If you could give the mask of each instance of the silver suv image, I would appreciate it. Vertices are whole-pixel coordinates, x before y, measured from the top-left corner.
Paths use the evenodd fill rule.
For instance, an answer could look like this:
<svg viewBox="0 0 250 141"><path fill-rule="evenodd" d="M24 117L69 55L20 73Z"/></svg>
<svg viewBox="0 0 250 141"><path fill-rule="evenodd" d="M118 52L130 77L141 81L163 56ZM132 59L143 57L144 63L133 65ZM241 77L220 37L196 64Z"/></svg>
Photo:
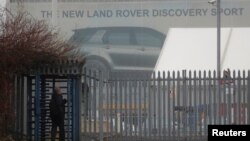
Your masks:
<svg viewBox="0 0 250 141"><path fill-rule="evenodd" d="M115 72L126 71L138 71L136 70L145 71L152 71L155 65L159 55L165 39L166 35L158 31L151 28L143 27L122 27L96 27L77 29L74 30L74 33L70 39L70 42L76 43L79 48L79 51L85 55L86 59L85 67L98 69L104 72L111 71Z"/></svg>

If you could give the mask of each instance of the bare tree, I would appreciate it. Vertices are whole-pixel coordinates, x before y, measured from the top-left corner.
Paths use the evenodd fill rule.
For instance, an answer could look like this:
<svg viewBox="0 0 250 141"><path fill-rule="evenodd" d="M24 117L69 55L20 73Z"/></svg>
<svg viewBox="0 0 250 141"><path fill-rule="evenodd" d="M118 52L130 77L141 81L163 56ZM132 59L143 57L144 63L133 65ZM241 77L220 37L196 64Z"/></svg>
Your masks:
<svg viewBox="0 0 250 141"><path fill-rule="evenodd" d="M14 90L14 79L16 74L21 74L30 70L35 69L41 65L55 62L55 60L70 57L66 54L76 48L59 36L59 31L56 30L56 28L49 26L46 22L42 20L38 20L34 18L25 11L19 11L15 13L12 12L7 9L3 9L0 11L0 15L5 15L5 18L0 18L0 114L0 137L6 134L6 127L12 123L13 115L13 111L11 111L10 106L12 101L11 100Z"/></svg>

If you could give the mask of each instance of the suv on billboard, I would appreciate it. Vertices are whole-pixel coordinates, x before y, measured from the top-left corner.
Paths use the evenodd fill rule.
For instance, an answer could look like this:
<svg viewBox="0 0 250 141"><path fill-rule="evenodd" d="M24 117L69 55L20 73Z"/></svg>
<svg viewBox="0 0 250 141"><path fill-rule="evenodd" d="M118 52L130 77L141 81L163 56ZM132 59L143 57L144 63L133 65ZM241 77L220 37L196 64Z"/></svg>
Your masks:
<svg viewBox="0 0 250 141"><path fill-rule="evenodd" d="M93 27L89 28L75 29L74 33L70 39L71 42L76 43L79 48L80 52L85 55L86 59L85 67L90 68L94 68L100 70L104 72L111 71L132 71L137 70L152 71L155 66L157 60L164 42L166 35L156 30L150 28L144 27Z"/></svg>

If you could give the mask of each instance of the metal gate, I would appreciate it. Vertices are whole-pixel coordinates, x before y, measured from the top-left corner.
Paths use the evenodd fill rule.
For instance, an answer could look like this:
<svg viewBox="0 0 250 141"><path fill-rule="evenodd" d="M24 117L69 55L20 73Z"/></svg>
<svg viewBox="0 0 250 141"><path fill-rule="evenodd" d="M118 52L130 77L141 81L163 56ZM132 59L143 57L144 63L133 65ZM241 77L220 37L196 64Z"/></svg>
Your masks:
<svg viewBox="0 0 250 141"><path fill-rule="evenodd" d="M79 130L79 89L77 83L77 78L64 76L48 75L38 75L34 76L28 77L28 87L29 85L28 92L28 134L31 140L42 141L50 139L50 132L52 124L49 115L49 102L51 98L53 91L55 87L60 87L63 95L63 98L67 100L65 107L65 140L72 141L79 140L79 134L77 134Z"/></svg>
<svg viewBox="0 0 250 141"><path fill-rule="evenodd" d="M65 119L64 123L65 133L65 141L76 141L80 140L80 107L81 85L81 73L83 62L76 60L59 60L55 65L51 66L45 66L39 69L27 76L27 83L25 84L27 87L27 134L28 140L43 141L50 140L51 136L51 129L52 123L49 114L49 103L55 87L60 87L63 97L67 101L65 105ZM59 138L59 134L57 134L56 138Z"/></svg>

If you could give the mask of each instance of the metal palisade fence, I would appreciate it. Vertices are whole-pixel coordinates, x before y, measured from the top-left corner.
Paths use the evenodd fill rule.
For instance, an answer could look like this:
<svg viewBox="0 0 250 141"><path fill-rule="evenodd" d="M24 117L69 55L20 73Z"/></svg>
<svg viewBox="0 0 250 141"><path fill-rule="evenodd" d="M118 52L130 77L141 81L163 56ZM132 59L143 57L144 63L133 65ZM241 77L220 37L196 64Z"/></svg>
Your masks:
<svg viewBox="0 0 250 141"><path fill-rule="evenodd" d="M135 140L139 141L156 140L162 141L175 140L207 140L207 125L211 125L220 124L224 125L229 124L249 124L250 104L249 106L250 96L250 71L224 71L221 77L217 77L216 71L197 71L158 72L154 73L148 77L129 77L129 74L120 74L126 77L119 78L117 77L103 77L100 72L96 72L88 70L84 70L82 81L82 88L83 94L81 98L81 130L83 140L90 140L94 139L99 140L120 140L127 141Z"/></svg>

